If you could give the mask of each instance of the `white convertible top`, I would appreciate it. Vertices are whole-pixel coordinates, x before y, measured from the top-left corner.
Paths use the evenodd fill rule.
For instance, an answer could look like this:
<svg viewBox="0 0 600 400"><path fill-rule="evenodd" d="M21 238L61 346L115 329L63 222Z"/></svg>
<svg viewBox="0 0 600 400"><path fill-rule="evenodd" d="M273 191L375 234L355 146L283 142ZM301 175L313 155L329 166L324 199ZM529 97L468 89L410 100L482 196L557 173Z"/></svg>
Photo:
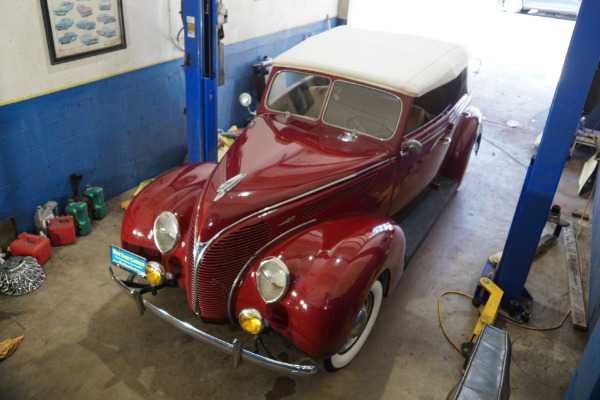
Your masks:
<svg viewBox="0 0 600 400"><path fill-rule="evenodd" d="M404 34L370 31L341 26L309 38L274 59L274 66L303 69L340 76L390 89L415 97L420 96L454 79L467 67L470 56L468 51L462 46L433 39Z"/></svg>

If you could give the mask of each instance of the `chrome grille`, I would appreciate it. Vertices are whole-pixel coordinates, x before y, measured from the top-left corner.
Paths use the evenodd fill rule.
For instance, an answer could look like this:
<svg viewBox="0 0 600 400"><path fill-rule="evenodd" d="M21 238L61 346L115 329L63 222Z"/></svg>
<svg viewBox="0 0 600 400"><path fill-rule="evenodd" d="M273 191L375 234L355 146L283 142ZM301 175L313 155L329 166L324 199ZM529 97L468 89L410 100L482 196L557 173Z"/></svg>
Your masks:
<svg viewBox="0 0 600 400"><path fill-rule="evenodd" d="M230 291L237 276L250 257L268 243L271 238L271 230L268 224L264 222L234 229L218 239L205 251L198 268L198 300L201 318L207 322L222 323L229 321L227 306ZM191 276L193 276L193 260L192 267Z"/></svg>
<svg viewBox="0 0 600 400"><path fill-rule="evenodd" d="M193 293L193 287L192 283L193 281L194 259L194 229L191 229L188 241L187 256L187 270L186 291L188 295L188 302L193 311L195 309L195 305L197 301L197 293Z"/></svg>

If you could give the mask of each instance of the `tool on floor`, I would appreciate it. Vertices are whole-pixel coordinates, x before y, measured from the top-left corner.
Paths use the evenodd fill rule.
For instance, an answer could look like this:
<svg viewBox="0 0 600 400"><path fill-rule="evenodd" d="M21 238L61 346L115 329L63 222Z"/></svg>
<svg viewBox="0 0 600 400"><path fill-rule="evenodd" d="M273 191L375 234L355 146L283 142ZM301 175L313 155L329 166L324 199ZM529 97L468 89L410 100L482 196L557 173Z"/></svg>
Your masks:
<svg viewBox="0 0 600 400"><path fill-rule="evenodd" d="M55 219L49 221L48 229L50 241L52 246L65 245L75 243L76 231L75 227L75 223L73 215L66 215L68 216L59 217Z"/></svg>
<svg viewBox="0 0 600 400"><path fill-rule="evenodd" d="M446 399L451 400L490 399L508 400L510 396L509 374L511 355L511 342L507 332L494 327L488 324L484 324L475 344L462 379L459 383L448 395Z"/></svg>
<svg viewBox="0 0 600 400"><path fill-rule="evenodd" d="M0 256L0 293L11 295L21 295L29 293L39 288L45 282L45 275L42 268L34 257L26 256L28 257L16 256L5 260Z"/></svg>
<svg viewBox="0 0 600 400"><path fill-rule="evenodd" d="M103 187L91 187L91 185L86 185L83 192L83 196L90 199L92 203L93 209L93 219L103 219L107 214L107 210L104 198Z"/></svg>
<svg viewBox="0 0 600 400"><path fill-rule="evenodd" d="M87 204L84 202L76 201L73 199L69 199L68 204L65 209L66 214L72 215L75 220L77 228L77 232L80 236L84 236L88 235L91 231L91 222L89 217Z"/></svg>
<svg viewBox="0 0 600 400"><path fill-rule="evenodd" d="M11 253L11 257L20 256L30 256L35 258L40 265L45 264L51 257L52 253L50 239L46 237L39 236L26 233L22 233L17 236L17 240L13 241L10 245Z"/></svg>
<svg viewBox="0 0 600 400"><path fill-rule="evenodd" d="M478 288L487 293L487 300L480 313L480 315L469 341L461 345L461 352L465 358L465 362L463 366L463 372L465 372L468 363L479 336L486 325L493 325L498 315L500 308L500 303L504 292L489 278L481 277ZM495 255L489 258L495 257L498 263L500 256Z"/></svg>
<svg viewBox="0 0 600 400"><path fill-rule="evenodd" d="M543 235L540 240L535 254L536 257L546 252L550 247L554 246L556 242L560 235L562 228L570 226L569 222L561 218L561 207L555 204L551 208L547 221L556 225L553 233Z"/></svg>
<svg viewBox="0 0 600 400"><path fill-rule="evenodd" d="M57 202L53 201L48 201L42 206L38 206L34 214L34 221L35 231L37 235L47 237L48 235L47 225L49 220L56 218L58 215L58 209Z"/></svg>
<svg viewBox="0 0 600 400"><path fill-rule="evenodd" d="M72 198L74 202L82 202L86 204L88 216L90 220L93 218L94 207L92 201L89 197L79 195L79 189L83 179L83 175L79 173L73 173L69 175L69 181L73 192L73 196Z"/></svg>

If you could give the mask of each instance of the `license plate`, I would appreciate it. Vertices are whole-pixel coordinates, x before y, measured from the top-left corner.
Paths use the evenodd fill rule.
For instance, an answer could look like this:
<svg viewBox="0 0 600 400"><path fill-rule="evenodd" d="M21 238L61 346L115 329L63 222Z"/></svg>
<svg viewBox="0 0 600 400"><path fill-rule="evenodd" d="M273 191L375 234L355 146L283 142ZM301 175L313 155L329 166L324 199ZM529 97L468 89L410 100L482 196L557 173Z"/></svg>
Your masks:
<svg viewBox="0 0 600 400"><path fill-rule="evenodd" d="M142 276L145 276L145 271L146 259L127 251L112 245L110 246L111 254L111 263L120 267L128 271L136 273Z"/></svg>

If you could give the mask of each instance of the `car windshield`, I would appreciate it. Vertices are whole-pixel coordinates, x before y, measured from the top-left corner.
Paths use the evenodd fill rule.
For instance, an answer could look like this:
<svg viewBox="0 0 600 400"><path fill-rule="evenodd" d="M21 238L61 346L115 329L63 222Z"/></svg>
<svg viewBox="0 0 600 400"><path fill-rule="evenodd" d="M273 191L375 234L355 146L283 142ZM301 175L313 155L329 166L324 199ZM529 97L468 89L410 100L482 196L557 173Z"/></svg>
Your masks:
<svg viewBox="0 0 600 400"><path fill-rule="evenodd" d="M289 112L294 115L304 116L313 119L318 119L320 115L330 83L330 79L317 75L291 71L280 71L273 79L269 91L266 103L266 107L274 111Z"/></svg>
<svg viewBox="0 0 600 400"><path fill-rule="evenodd" d="M402 104L399 98L389 93L368 87L344 81L335 81L324 115L323 121L328 124L346 129L352 130L381 139L389 139L395 131L402 111Z"/></svg>

